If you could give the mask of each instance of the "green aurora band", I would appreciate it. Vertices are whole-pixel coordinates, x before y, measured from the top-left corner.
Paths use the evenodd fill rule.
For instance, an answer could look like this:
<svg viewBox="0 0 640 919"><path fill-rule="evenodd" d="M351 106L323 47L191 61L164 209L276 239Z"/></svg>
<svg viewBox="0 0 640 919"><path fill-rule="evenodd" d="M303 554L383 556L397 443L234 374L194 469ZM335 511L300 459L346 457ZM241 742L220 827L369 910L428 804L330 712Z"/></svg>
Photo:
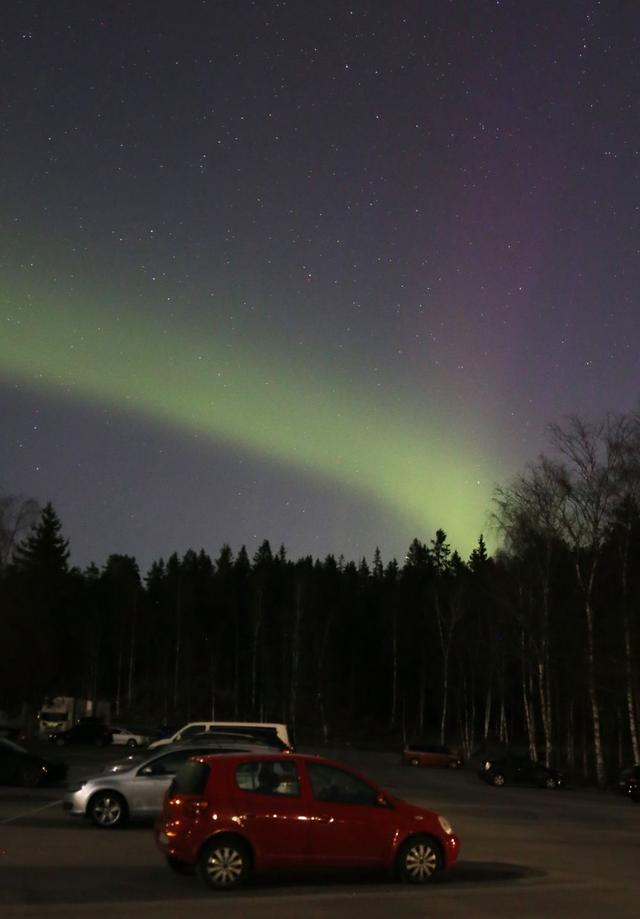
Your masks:
<svg viewBox="0 0 640 919"><path fill-rule="evenodd" d="M94 305L52 302L51 296L9 295L3 305L5 319L0 340L0 374L66 398L139 414L175 428L238 446L304 473L330 480L387 508L420 539L430 538L438 527L445 529L453 546L468 553L486 527L493 480L487 463L434 412L402 401L393 405L375 390L359 387L345 374L327 368L265 345L221 338L212 321L201 320L197 332L155 317L149 309L128 308L120 314Z"/></svg>

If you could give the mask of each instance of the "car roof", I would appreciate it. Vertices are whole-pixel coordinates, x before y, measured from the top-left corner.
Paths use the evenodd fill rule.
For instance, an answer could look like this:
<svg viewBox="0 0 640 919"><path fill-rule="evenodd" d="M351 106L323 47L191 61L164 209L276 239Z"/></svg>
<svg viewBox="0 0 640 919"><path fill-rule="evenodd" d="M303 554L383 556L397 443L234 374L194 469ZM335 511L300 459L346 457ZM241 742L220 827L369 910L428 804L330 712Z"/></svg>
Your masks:
<svg viewBox="0 0 640 919"><path fill-rule="evenodd" d="M346 764L331 760L316 754L307 754L291 753L287 751L275 751L271 748L262 753L262 747L246 753L235 751L216 755L214 759L227 762L266 761L292 761L316 762L341 768L357 774L357 770ZM206 759L211 755L207 752L199 755L199 759Z"/></svg>
<svg viewBox="0 0 640 919"><path fill-rule="evenodd" d="M224 749L229 746L225 743L218 744L209 742L186 742L184 743L167 745L151 752L155 755L161 755L173 753L179 751L192 749L196 751L206 750L208 752L202 755L208 755L209 751L217 757L221 755L240 755L248 753L260 754L263 750L267 755L273 752L273 748L265 745L253 743L234 744L230 745L238 748L221 754L217 751L218 747Z"/></svg>

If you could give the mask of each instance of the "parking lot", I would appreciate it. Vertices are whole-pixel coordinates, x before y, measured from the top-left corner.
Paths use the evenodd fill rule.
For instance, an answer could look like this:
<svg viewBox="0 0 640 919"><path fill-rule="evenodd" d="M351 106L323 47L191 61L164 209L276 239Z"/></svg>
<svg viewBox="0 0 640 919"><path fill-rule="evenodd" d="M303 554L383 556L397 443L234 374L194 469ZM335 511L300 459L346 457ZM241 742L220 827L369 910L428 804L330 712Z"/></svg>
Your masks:
<svg viewBox="0 0 640 919"><path fill-rule="evenodd" d="M481 782L471 770L433 770L402 767L397 756L341 749L322 751L357 768L399 796L447 815L463 841L459 866L433 885L417 888L392 883L386 876L277 878L256 882L244 891L213 895L195 877L178 877L169 872L154 844L150 825L140 824L109 832L95 828L88 821L70 818L61 809L62 788L32 789L0 787L0 911L3 916L61 916L167 917L186 912L191 916L274 917L359 916L366 912L369 917L449 916L484 917L507 916L636 916L640 908L640 807L618 796L591 790L548 791L525 788L494 788ZM122 751L109 747L104 750L65 749L61 755L69 761L71 780L96 771L108 760L122 757Z"/></svg>

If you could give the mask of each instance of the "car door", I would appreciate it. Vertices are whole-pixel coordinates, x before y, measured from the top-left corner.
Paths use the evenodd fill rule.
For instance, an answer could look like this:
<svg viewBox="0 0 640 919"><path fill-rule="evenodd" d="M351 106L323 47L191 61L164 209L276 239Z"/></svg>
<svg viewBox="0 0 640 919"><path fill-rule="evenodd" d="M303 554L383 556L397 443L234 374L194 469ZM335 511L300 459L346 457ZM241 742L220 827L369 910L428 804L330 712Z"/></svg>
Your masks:
<svg viewBox="0 0 640 919"><path fill-rule="evenodd" d="M258 854L259 861L263 867L278 868L296 868L306 863L308 843L307 837L310 818L310 797L302 793L298 765L292 758L282 759L248 760L235 766L232 778L234 798L238 809L238 818L245 828Z"/></svg>
<svg viewBox="0 0 640 919"><path fill-rule="evenodd" d="M535 784L535 775L538 768L537 764L532 761L527 757L520 757L513 760L513 780L519 784Z"/></svg>
<svg viewBox="0 0 640 919"><path fill-rule="evenodd" d="M139 767L126 785L125 791L131 815L151 817L159 815L162 809L164 795L177 771L188 759L202 752L212 752L196 749L183 749L163 753Z"/></svg>
<svg viewBox="0 0 640 919"><path fill-rule="evenodd" d="M309 857L317 866L329 868L356 867L370 867L384 863L390 848L395 824L393 807L384 802L377 789L353 774L331 764L307 762L305 764L313 798L312 819L309 825Z"/></svg>

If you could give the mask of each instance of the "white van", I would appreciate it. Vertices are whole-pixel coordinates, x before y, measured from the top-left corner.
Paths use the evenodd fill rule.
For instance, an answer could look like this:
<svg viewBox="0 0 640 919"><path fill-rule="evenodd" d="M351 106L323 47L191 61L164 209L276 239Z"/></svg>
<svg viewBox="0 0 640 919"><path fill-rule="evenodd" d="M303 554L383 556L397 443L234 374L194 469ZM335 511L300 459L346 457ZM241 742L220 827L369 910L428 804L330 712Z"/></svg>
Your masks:
<svg viewBox="0 0 640 919"><path fill-rule="evenodd" d="M222 721L210 722L200 721L198 722L191 722L184 726L171 737L159 739L149 745L148 750L156 749L172 743L177 743L188 740L191 736L207 732L223 734L235 734L250 737L254 740L263 739L266 743L270 739L280 741L277 745L292 752L294 748L287 726L281 723L257 722L226 722Z"/></svg>

